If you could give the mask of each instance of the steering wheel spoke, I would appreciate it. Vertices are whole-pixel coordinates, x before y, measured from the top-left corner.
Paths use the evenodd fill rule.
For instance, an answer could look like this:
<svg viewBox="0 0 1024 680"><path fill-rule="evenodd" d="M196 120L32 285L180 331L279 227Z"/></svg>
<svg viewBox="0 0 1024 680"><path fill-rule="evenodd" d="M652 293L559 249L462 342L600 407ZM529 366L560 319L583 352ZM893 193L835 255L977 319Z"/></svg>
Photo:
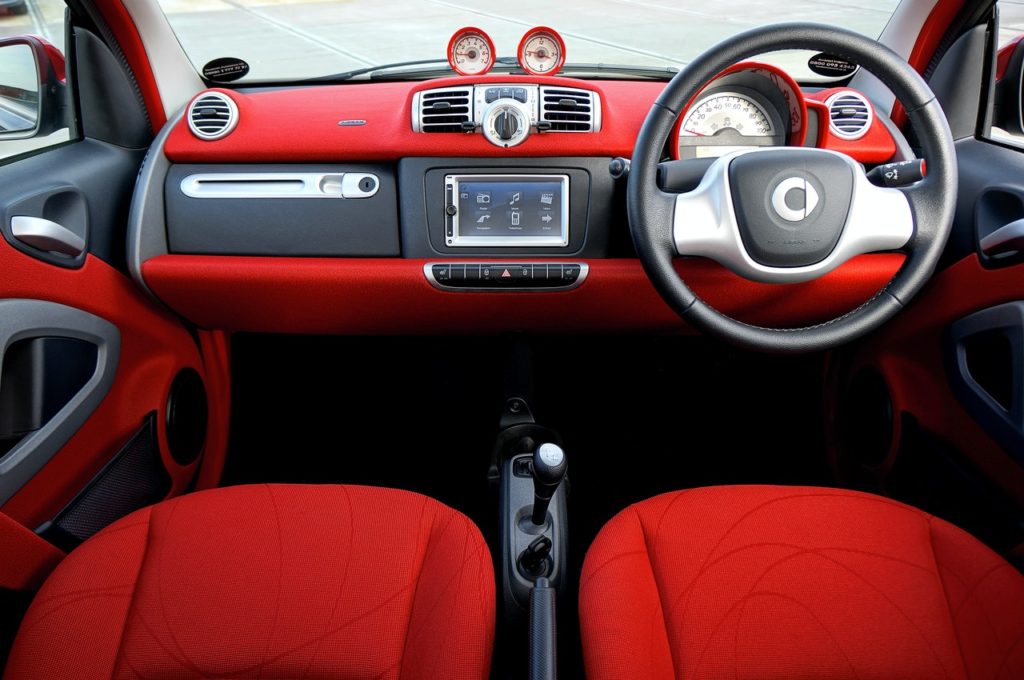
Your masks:
<svg viewBox="0 0 1024 680"><path fill-rule="evenodd" d="M915 227L908 197L898 189L877 187L868 180L861 166L845 155L814 149L766 149L736 152L719 158L709 169L700 185L691 192L676 195L673 219L673 241L678 255L709 257L747 279L771 283L797 283L820 277L860 254L900 249L910 241ZM767 171L730 171L731 165L755 154L768 161L767 153L778 157L777 164L759 162ZM849 190L836 192L836 185L853 178ZM831 171L823 178L815 175L815 165ZM755 204L743 214L743 202Z"/></svg>

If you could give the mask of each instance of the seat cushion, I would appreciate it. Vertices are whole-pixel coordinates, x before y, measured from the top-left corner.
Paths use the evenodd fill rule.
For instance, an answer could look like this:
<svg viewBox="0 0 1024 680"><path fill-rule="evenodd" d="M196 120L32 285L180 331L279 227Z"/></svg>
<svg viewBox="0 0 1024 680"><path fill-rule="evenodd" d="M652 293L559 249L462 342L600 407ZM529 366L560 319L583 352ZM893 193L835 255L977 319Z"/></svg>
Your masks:
<svg viewBox="0 0 1024 680"><path fill-rule="evenodd" d="M1024 678L1024 577L1008 563L960 529L913 508L879 497L841 490L792 487L712 487L663 495L627 508L605 525L586 556L580 590L580 609L585 665L589 680L620 678L761 678Z"/></svg>
<svg viewBox="0 0 1024 680"><path fill-rule="evenodd" d="M192 494L136 512L96 535L70 554L44 584L21 626L7 667L6 680L52 678L320 678L455 678L480 680L488 676L494 628L494 576L489 551L476 527L463 515L422 495L394 490L353 486L270 485L234 487Z"/></svg>

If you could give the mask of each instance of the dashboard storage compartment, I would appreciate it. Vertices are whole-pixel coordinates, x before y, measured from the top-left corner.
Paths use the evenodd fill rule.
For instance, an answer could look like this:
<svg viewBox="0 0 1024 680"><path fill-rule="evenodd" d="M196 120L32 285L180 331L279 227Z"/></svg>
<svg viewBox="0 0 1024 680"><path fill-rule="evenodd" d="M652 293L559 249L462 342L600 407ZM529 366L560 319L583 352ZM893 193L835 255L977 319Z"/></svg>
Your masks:
<svg viewBox="0 0 1024 680"><path fill-rule="evenodd" d="M332 165L205 165L173 165L167 175L165 194L168 246L170 253L187 254L334 257L387 257L400 255L397 193L393 168L384 164Z"/></svg>

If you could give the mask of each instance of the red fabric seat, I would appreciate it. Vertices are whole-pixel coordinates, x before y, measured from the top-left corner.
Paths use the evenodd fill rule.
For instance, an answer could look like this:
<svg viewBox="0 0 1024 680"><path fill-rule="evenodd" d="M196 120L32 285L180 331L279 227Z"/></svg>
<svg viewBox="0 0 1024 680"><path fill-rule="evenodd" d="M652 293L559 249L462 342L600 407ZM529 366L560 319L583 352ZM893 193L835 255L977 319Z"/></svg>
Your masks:
<svg viewBox="0 0 1024 680"><path fill-rule="evenodd" d="M1024 576L964 531L918 510L881 497L832 489L764 487L717 487L666 494L627 508L606 525L586 556L580 590L580 612L587 679L800 678L1024 678Z"/></svg>
<svg viewBox="0 0 1024 680"><path fill-rule="evenodd" d="M369 487L272 485L227 488L192 494L136 512L96 535L69 555L44 584L21 626L6 671L6 680L74 678L253 678L278 679L449 678L482 680L488 677L494 628L494 576L489 551L476 527L463 515L431 499L413 493Z"/></svg>

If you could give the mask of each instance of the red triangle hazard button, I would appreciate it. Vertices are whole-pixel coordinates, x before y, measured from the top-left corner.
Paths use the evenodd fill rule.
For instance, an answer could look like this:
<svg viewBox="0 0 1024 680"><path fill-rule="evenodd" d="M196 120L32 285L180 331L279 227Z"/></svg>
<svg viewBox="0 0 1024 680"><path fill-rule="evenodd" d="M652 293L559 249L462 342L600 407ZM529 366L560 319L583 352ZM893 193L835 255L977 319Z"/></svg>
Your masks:
<svg viewBox="0 0 1024 680"><path fill-rule="evenodd" d="M501 278L510 278L511 274L508 269L504 269L503 273L501 274Z"/></svg>

